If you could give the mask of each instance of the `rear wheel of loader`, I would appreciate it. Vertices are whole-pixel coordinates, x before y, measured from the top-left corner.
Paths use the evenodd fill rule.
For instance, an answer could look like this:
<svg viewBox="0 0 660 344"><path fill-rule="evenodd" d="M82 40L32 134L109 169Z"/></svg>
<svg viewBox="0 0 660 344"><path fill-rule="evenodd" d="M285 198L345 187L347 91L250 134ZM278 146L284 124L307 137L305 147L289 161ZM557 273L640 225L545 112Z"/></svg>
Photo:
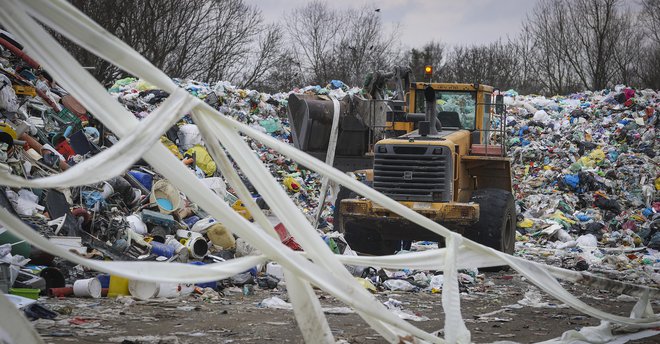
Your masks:
<svg viewBox="0 0 660 344"><path fill-rule="evenodd" d="M502 252L513 255L515 247L515 233L516 219L514 199L512 193L499 189L484 189L474 191L470 201L480 204L480 220L470 229L466 230L464 236L474 241ZM508 269L508 266L497 266L482 269L488 271L496 271Z"/></svg>

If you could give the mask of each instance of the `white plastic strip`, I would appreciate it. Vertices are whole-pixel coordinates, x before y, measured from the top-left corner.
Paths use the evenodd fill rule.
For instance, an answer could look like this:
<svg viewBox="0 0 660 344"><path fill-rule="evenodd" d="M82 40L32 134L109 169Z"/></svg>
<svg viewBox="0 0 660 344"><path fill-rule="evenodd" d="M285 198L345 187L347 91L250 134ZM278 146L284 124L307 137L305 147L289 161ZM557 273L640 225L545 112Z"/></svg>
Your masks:
<svg viewBox="0 0 660 344"><path fill-rule="evenodd" d="M457 253L458 248L462 240L462 236L455 234L445 238L446 246L445 254L444 275L445 281L442 288L442 304L445 311L445 339L450 343L456 343L467 344L471 342L471 336L462 318L460 304L460 300L457 269L456 265Z"/></svg>
<svg viewBox="0 0 660 344"><path fill-rule="evenodd" d="M161 135L174 124L181 117L192 109L189 96L184 89L176 89L174 93L169 97L146 119L139 123L126 137L111 147L61 173L35 179L26 179L15 175L0 173L0 184L15 187L29 187L38 188L67 187L98 183L112 178L123 173L132 166L135 161L139 160L150 147L158 143Z"/></svg>
<svg viewBox="0 0 660 344"><path fill-rule="evenodd" d="M0 293L0 315L0 343L13 344L29 343L40 344L44 343L42 339L34 329L31 323L25 318L23 313L17 309L15 305L7 299L7 298L4 294Z"/></svg>
<svg viewBox="0 0 660 344"><path fill-rule="evenodd" d="M329 141L327 150L325 163L329 166L333 166L338 136L338 127L340 116L340 105L338 100L333 96L331 96L333 104L333 117ZM315 210L314 217L313 228L317 228L319 219L324 208L324 206L327 195L329 184L329 180L327 177L323 177L317 206Z"/></svg>
<svg viewBox="0 0 660 344"><path fill-rule="evenodd" d="M334 343L334 339L319 300L315 295L312 287L309 283L284 268L284 273L292 303L297 319L305 319L298 324L306 341L311 342L317 339L319 343ZM219 143L210 130L211 126L206 123L203 115L193 112L193 120L197 123L203 136L211 140L206 142L208 150L228 183L237 193L242 202L259 225L263 229L275 239L279 239L278 235L268 219L253 199L249 191L232 165L224 150L220 147Z"/></svg>

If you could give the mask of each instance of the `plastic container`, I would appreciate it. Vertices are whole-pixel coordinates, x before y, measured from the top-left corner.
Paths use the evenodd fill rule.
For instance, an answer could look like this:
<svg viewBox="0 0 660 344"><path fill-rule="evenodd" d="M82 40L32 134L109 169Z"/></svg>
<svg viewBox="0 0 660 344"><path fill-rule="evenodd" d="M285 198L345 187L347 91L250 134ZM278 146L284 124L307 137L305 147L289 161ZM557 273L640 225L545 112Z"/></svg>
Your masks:
<svg viewBox="0 0 660 344"><path fill-rule="evenodd" d="M177 240L175 236L169 235L171 236L167 236L167 238L165 241L165 245L169 246L173 248L175 253L179 255L179 261L185 262L188 260L189 256L189 252L186 246L181 243Z"/></svg>
<svg viewBox="0 0 660 344"><path fill-rule="evenodd" d="M101 297L102 289L100 281L96 278L91 278L87 279L83 279L74 281L73 289L74 295L78 297L86 297L99 298Z"/></svg>
<svg viewBox="0 0 660 344"><path fill-rule="evenodd" d="M130 295L128 288L129 280L125 278L113 275L111 274L109 284L108 297L114 297Z"/></svg>
<svg viewBox="0 0 660 344"><path fill-rule="evenodd" d="M20 255L26 258L30 257L32 245L28 242L14 235L8 230L5 228L0 228L0 245L3 244L8 243L12 244L12 248L11 253L13 255Z"/></svg>
<svg viewBox="0 0 660 344"><path fill-rule="evenodd" d="M158 242L154 241L153 241L149 244L151 244L151 253L156 255L165 257L170 258L175 255L175 250L176 249L171 246Z"/></svg>
<svg viewBox="0 0 660 344"><path fill-rule="evenodd" d="M283 282L284 278L284 274L282 266L281 266L275 262L269 262L266 267L266 272L271 275L276 277Z"/></svg>
<svg viewBox="0 0 660 344"><path fill-rule="evenodd" d="M104 290L105 289L109 288L110 279L110 275L108 274L102 274L95 277L100 280L101 286Z"/></svg>
<svg viewBox="0 0 660 344"><path fill-rule="evenodd" d="M57 288L65 287L65 277L59 269L52 267L47 267L40 271L40 276L45 279L46 289Z"/></svg>
<svg viewBox="0 0 660 344"><path fill-rule="evenodd" d="M73 295L73 288L71 287L63 287L59 288L51 288L47 290L47 295L51 297L64 297L68 296Z"/></svg>
<svg viewBox="0 0 660 344"><path fill-rule="evenodd" d="M150 203L155 203L158 207L160 212L164 214L169 214L176 211L180 208L181 198L178 190L170 183L167 180L163 179L154 183L150 197Z"/></svg>
<svg viewBox="0 0 660 344"><path fill-rule="evenodd" d="M187 247L189 252L190 257L197 259L201 259L205 257L208 252L208 244L203 237L199 236L194 236L188 239L181 239L181 243Z"/></svg>
<svg viewBox="0 0 660 344"><path fill-rule="evenodd" d="M24 288L10 288L9 291L10 294L16 295L31 299L37 300L39 297L40 290L38 289Z"/></svg>
<svg viewBox="0 0 660 344"><path fill-rule="evenodd" d="M153 185L153 176L150 174L138 171L132 170L128 172L131 175L141 184L148 190L151 190Z"/></svg>
<svg viewBox="0 0 660 344"><path fill-rule="evenodd" d="M126 217L126 219L133 231L138 234L142 235L146 235L148 231L147 228L146 224L141 220L139 216L135 215L130 215Z"/></svg>
<svg viewBox="0 0 660 344"><path fill-rule="evenodd" d="M131 280L128 285L128 289L131 295L135 298L142 300L147 300L156 297L159 292L159 284L152 282Z"/></svg>

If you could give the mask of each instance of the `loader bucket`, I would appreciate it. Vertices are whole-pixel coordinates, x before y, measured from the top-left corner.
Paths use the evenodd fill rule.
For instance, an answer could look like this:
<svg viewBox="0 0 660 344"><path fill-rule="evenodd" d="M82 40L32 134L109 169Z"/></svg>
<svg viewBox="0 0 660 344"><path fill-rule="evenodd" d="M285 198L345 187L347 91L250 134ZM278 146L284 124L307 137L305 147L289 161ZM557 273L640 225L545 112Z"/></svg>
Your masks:
<svg viewBox="0 0 660 344"><path fill-rule="evenodd" d="M316 156L325 156L327 151L331 132L333 116L333 102L326 96L291 94L288 99L288 115L294 144L296 148ZM369 129L356 109L352 109L348 99L340 101L340 115L338 141L335 154L339 157L345 156L354 157L362 157L368 152L369 140Z"/></svg>

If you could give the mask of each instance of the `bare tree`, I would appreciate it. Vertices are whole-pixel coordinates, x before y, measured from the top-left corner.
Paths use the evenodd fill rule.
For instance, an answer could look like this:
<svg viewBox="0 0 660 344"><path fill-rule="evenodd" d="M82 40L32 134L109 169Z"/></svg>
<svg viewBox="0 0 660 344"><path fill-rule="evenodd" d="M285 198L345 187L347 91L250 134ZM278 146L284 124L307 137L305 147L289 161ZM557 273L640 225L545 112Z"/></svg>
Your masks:
<svg viewBox="0 0 660 344"><path fill-rule="evenodd" d="M287 28L296 57L303 70L310 70L312 74L310 81L316 83L322 83L333 77L330 72L331 58L334 41L339 31L336 27L339 22L337 13L329 8L326 2L315 0L301 8L295 9L287 20L288 25Z"/></svg>
<svg viewBox="0 0 660 344"><path fill-rule="evenodd" d="M513 39L509 38L508 46L512 48L515 60L517 61L517 71L514 75L512 87L524 94L539 93L543 90L540 85L537 61L539 56L535 42L535 39L532 27L524 22L521 31L517 37Z"/></svg>
<svg viewBox="0 0 660 344"><path fill-rule="evenodd" d="M642 8L641 13L641 18L647 30L645 30L655 43L655 44L660 45L660 0L642 0L641 4Z"/></svg>
<svg viewBox="0 0 660 344"><path fill-rule="evenodd" d="M570 91L575 83L573 70L567 59L564 46L568 42L568 19L560 1L552 0L541 0L526 20L525 25L531 32L534 48L532 54L539 83L544 92L552 94L563 94Z"/></svg>
<svg viewBox="0 0 660 344"><path fill-rule="evenodd" d="M279 26L273 25L269 25L264 29L263 29L257 44L255 44L255 49L252 60L247 64L249 67L242 78L241 87L248 88L254 85L265 77L267 73L272 67L275 62L281 57L281 48L283 44L283 36Z"/></svg>
<svg viewBox="0 0 660 344"><path fill-rule="evenodd" d="M366 6L338 11L331 10L326 2L315 1L293 11L291 15L287 20L289 37L292 48L302 72L310 83L323 84L333 79L339 79L350 85L361 85L366 74L370 71L389 68L393 65L398 55L397 48L399 31L397 26L389 32L385 29L380 15L373 6Z"/></svg>
<svg viewBox="0 0 660 344"><path fill-rule="evenodd" d="M266 70L272 67L272 61L277 57L282 38L281 30L275 25L263 25L263 16L256 7L246 5L243 0L138 0L132 1L110 0L72 0L73 4L110 32L138 51L157 67L172 77L202 79L208 81L228 80L243 86L249 86L266 75ZM58 37L83 65L95 67L93 74L107 86L126 73L80 48L63 38Z"/></svg>
<svg viewBox="0 0 660 344"><path fill-rule="evenodd" d="M615 73L614 56L615 48L621 37L621 30L622 19L619 13L620 0L574 0L569 3L564 0L565 9L568 9L569 18L565 23L568 27L570 44L563 44L563 50L564 54L585 87L593 89L602 89L608 86Z"/></svg>
<svg viewBox="0 0 660 344"><path fill-rule="evenodd" d="M384 36L384 29L379 13L375 11L375 6L364 6L356 9L348 9L340 13L341 20L344 24L337 38L333 43L333 53L331 58L333 78L340 79L351 85L360 85L369 71L385 69L393 65L391 50L398 38L398 26L388 35Z"/></svg>
<svg viewBox="0 0 660 344"><path fill-rule="evenodd" d="M509 44L501 41L497 41L487 45L457 46L452 49L448 55L446 64L444 68L446 80L451 82L474 83L482 83L491 85L502 88L511 87L514 81L517 70L517 66L518 62L515 57L514 50Z"/></svg>
<svg viewBox="0 0 660 344"><path fill-rule="evenodd" d="M660 88L660 60L660 0L642 0L642 9L640 17L643 28L644 36L646 39L637 49L644 52L637 61L637 69L639 72L642 85L656 89Z"/></svg>

